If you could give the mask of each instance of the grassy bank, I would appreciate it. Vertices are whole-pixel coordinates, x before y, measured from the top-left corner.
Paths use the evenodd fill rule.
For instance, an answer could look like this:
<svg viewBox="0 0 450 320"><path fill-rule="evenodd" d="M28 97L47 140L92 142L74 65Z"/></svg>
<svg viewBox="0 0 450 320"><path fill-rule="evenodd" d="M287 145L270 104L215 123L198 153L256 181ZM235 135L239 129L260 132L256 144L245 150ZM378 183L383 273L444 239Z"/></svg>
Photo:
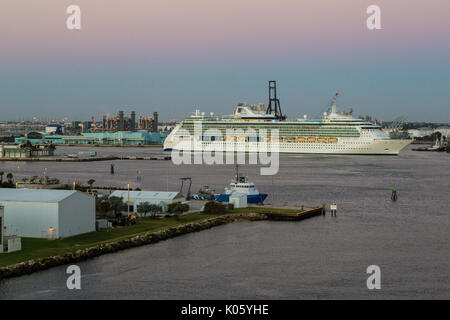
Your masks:
<svg viewBox="0 0 450 320"><path fill-rule="evenodd" d="M107 231L97 232L92 232L72 237L59 240L51 240L32 238L22 238L22 250L18 252L0 254L0 267L6 266L33 259L43 258L71 252L101 244L129 238L149 232L153 232L190 223L203 221L219 215L210 215L199 213L180 216L178 220L174 218L154 219L140 219L137 225L113 228ZM260 207L249 207L251 208L236 209L228 213L246 213L263 212L285 213L294 212L294 210L288 209L280 209Z"/></svg>

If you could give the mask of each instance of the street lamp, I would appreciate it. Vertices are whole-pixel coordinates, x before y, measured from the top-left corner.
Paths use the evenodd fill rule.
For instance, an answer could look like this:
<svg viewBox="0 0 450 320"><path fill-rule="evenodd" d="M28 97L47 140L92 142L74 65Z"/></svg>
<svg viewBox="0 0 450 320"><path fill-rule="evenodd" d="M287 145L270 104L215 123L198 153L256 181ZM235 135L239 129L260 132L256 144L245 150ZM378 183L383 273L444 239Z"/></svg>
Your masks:
<svg viewBox="0 0 450 320"><path fill-rule="evenodd" d="M130 184L128 182L128 194L127 209L127 214L129 217L130 213L129 209L130 203Z"/></svg>

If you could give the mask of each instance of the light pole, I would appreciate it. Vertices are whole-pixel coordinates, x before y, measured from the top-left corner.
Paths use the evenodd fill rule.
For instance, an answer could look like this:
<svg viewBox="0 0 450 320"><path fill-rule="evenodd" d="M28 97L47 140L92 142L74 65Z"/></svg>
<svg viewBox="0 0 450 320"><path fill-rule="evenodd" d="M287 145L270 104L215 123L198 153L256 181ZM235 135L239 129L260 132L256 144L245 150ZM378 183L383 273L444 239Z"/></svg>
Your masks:
<svg viewBox="0 0 450 320"><path fill-rule="evenodd" d="M130 213L129 211L130 195L130 185L128 182L128 194L127 209L127 214L129 217Z"/></svg>

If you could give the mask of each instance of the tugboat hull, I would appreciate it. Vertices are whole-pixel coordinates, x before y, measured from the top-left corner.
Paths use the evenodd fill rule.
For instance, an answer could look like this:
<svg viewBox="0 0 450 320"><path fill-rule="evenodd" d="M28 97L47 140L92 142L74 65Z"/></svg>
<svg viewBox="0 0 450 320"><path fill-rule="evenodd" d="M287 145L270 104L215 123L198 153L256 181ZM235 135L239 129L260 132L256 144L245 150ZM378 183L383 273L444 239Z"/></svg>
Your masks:
<svg viewBox="0 0 450 320"><path fill-rule="evenodd" d="M265 194L259 193L261 194L247 195L247 203L263 203L267 196L267 194ZM222 202L229 202L229 200L230 194L220 194L215 200L215 201Z"/></svg>

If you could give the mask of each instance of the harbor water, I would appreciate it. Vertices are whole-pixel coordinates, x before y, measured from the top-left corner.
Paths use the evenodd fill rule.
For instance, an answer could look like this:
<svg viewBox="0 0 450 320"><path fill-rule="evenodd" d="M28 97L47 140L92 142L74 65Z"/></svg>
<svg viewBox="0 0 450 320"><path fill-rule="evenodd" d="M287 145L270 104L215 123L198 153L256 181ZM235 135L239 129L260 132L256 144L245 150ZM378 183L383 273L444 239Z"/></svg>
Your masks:
<svg viewBox="0 0 450 320"><path fill-rule="evenodd" d="M410 145L397 156L347 156L311 155L281 156L279 173L274 176L260 176L258 166L242 165L239 170L246 173L260 191L269 194L266 202L276 206L287 205L310 206L337 203L337 216L332 218L329 214L297 222L270 221L234 223L148 245L98 257L78 264L82 272L81 290L69 290L66 286L66 265L22 277L0 280L0 299L314 299L323 298L327 299L450 298L450 211L449 206L450 182L450 155L446 153L412 151ZM94 186L138 187L144 190L179 191L181 177L193 177L193 192L206 184L220 193L233 179L235 171L234 165L174 165L171 161L155 160L118 160L90 162L0 162L0 171L13 173L15 178L47 175L69 185L75 180L86 186L88 179L95 179ZM56 150L61 154L83 151L96 151L98 155L151 155L164 153L159 148L129 148L61 147ZM381 268L381 290L369 290L365 284L369 275L366 271L371 264ZM392 187L397 189L398 199L395 203L390 199ZM115 164L115 174L110 174L110 164Z"/></svg>

